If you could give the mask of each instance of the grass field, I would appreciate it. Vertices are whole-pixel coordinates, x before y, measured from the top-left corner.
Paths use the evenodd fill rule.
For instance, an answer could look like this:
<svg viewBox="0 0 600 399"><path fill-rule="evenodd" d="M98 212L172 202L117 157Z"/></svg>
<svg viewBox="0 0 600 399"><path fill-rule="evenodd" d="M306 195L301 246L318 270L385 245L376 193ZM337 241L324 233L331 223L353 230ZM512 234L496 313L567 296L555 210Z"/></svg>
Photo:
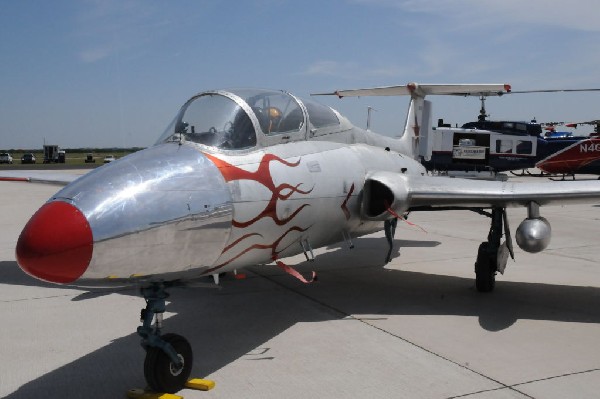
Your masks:
<svg viewBox="0 0 600 399"><path fill-rule="evenodd" d="M90 152L79 152L81 151L71 152L65 149L66 155L64 164L57 164L51 163L47 164L43 164L44 157L42 151L32 151L36 159L36 165L29 164L21 165L21 158L25 152L9 152L13 158L13 164L1 164L0 168L5 169L12 169L10 168L20 169L26 167L34 167L35 169L46 168L56 168L54 169L67 168L91 168L102 165L104 158L108 155L112 155L117 159L132 153L136 150L123 149L109 152L91 152L95 161L94 163L86 163L85 160L87 156Z"/></svg>

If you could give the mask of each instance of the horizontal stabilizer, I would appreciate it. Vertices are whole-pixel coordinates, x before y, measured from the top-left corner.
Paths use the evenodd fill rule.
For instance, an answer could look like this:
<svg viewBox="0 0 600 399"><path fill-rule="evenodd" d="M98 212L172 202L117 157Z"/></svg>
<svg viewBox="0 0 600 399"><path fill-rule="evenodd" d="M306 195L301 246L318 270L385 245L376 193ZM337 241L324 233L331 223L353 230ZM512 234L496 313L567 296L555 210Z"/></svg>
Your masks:
<svg viewBox="0 0 600 399"><path fill-rule="evenodd" d="M404 85L345 90L339 90L329 93L317 93L311 95L336 95L340 97L359 96L391 96L414 95L421 97L428 95L445 95L468 96L491 96L496 95L500 96L511 92L511 87L507 84L424 84L411 83Z"/></svg>

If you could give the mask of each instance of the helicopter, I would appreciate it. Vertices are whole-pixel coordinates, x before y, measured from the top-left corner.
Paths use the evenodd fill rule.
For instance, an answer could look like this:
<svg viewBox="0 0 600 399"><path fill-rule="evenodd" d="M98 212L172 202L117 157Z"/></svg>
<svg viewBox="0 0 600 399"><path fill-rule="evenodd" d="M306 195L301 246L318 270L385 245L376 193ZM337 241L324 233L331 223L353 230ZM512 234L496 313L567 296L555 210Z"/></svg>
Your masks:
<svg viewBox="0 0 600 399"><path fill-rule="evenodd" d="M507 171L516 175L533 174L527 170L536 166L536 164L569 147L588 138L587 136L574 136L566 133L556 134L554 126L563 125L574 128L574 123L554 122L538 123L535 118L530 121L501 120L497 121L489 120L485 105L488 96L495 95L547 92L598 91L599 89L568 89L564 90L540 90L514 91L502 93L487 93L479 96L481 107L476 121L468 122L459 127L453 127L438 118L438 125L427 132L428 137L421 142L421 162L430 172L446 173L450 171L479 172L488 171L494 174ZM591 124L595 122L597 127L600 121L579 122L579 124ZM542 171L541 176L549 172ZM542 130L549 130L545 135ZM565 173L572 173L569 168ZM600 175L600 164L597 171Z"/></svg>
<svg viewBox="0 0 600 399"><path fill-rule="evenodd" d="M549 174L562 174L562 181L567 176L572 176L573 181L576 174L591 174L600 175L600 120L590 120L592 121L563 123L565 126L575 128L579 125L590 125L594 126L594 131L580 140L577 140L564 148L556 152L551 154L537 162L535 166L544 173Z"/></svg>

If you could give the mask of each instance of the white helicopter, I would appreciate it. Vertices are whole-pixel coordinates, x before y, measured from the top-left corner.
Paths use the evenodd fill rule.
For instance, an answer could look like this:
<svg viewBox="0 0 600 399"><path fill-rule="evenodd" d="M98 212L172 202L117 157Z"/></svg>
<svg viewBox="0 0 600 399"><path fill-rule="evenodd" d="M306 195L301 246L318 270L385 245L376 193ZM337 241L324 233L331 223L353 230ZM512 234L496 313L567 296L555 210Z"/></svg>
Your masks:
<svg viewBox="0 0 600 399"><path fill-rule="evenodd" d="M105 165L69 183L38 210L23 229L16 247L17 262L26 273L48 282L80 286L138 284L147 305L142 312L143 325L137 328L146 352L144 373L149 386L160 392L177 392L188 380L193 362L191 345L181 335L161 333L168 288L196 278L274 262L289 273L310 282L285 264L282 258L304 252L308 260L313 258L313 249L384 229L391 248L396 222L408 212L468 209L491 218L489 234L479 248L475 264L476 287L480 291L492 291L497 271L503 273L509 256L513 256L511 236L506 215L506 207L528 207L528 216L516 231L517 244L527 252L540 252L550 243L550 224L539 214L539 208L550 203L591 202L600 199L600 182L569 182L519 183L471 180L430 176L416 159L420 132L430 127L431 103L424 98L428 95L486 95L510 92L510 86L502 84L469 84L423 85L412 83L406 85L331 92L338 96L409 95L411 99L403 136L398 140L358 128L339 113L312 100L303 100L284 91L245 89L201 92L187 101L155 145Z"/></svg>

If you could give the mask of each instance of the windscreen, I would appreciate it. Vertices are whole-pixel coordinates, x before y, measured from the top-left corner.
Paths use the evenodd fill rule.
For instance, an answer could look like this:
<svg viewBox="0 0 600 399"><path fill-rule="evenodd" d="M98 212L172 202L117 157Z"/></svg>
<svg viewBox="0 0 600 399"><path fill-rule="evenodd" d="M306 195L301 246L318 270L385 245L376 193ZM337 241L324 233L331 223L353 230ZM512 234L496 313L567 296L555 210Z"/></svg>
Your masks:
<svg viewBox="0 0 600 399"><path fill-rule="evenodd" d="M191 99L182 109L177 117L169 126L158 142L173 141L189 141L221 149L233 150L254 147L256 143L256 133L248 115L240 106L231 99L222 95L213 93L206 93Z"/></svg>
<svg viewBox="0 0 600 399"><path fill-rule="evenodd" d="M317 102L310 100L303 99L303 102L307 109L308 114L312 125L316 128L320 128L332 126L339 125L339 120L334 112L328 107Z"/></svg>
<svg viewBox="0 0 600 399"><path fill-rule="evenodd" d="M285 92L281 91L277 91L254 89L236 89L231 91L240 97L249 105L256 116L259 122L262 132L267 135L272 135L295 132L299 131L304 125L304 115L298 103L292 96Z"/></svg>

